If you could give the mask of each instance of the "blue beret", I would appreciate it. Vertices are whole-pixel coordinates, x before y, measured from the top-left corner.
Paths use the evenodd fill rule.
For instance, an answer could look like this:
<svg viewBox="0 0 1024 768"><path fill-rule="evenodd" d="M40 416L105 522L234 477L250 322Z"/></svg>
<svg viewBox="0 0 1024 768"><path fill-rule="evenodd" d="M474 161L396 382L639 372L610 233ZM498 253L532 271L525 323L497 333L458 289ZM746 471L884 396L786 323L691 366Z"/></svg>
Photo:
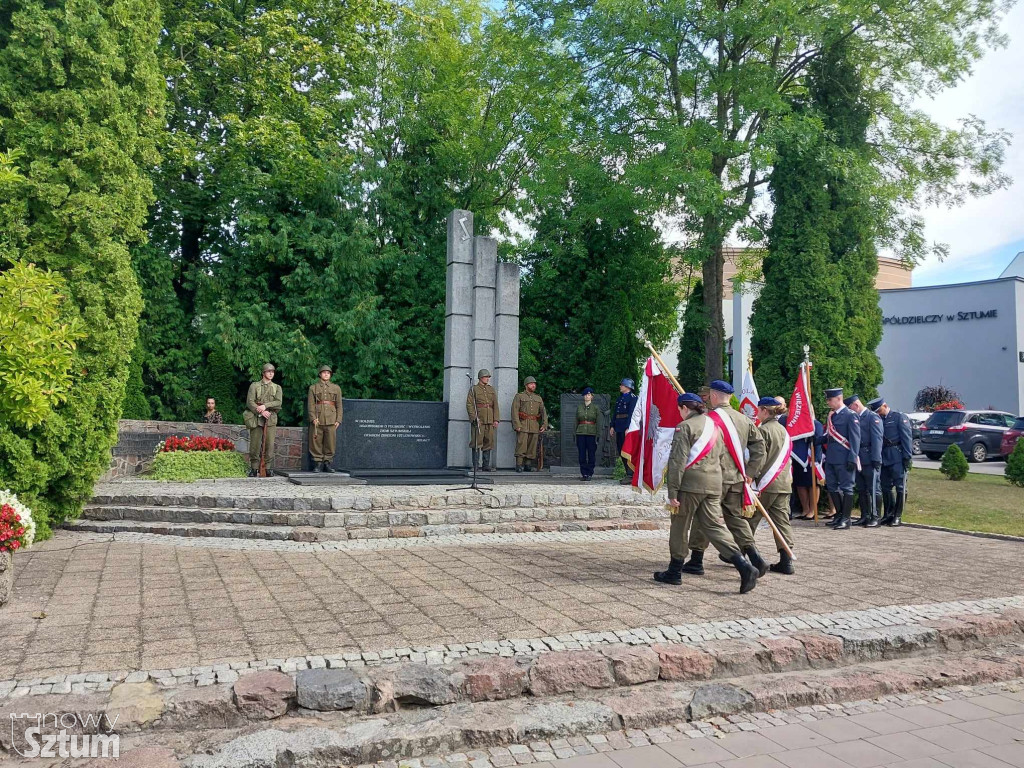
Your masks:
<svg viewBox="0 0 1024 768"><path fill-rule="evenodd" d="M677 398L677 402L679 406L696 404L697 405L703 404L703 400L697 395L693 393L687 392L688 393L680 394Z"/></svg>
<svg viewBox="0 0 1024 768"><path fill-rule="evenodd" d="M868 406L872 411L876 411L884 404L884 400L882 397L878 397L868 402Z"/></svg>
<svg viewBox="0 0 1024 768"><path fill-rule="evenodd" d="M713 380L709 386L710 389L727 394L734 394L734 388L729 383L722 380Z"/></svg>
<svg viewBox="0 0 1024 768"><path fill-rule="evenodd" d="M852 404L860 399L859 395L855 394L844 399L844 404L848 407L852 405Z"/></svg>
<svg viewBox="0 0 1024 768"><path fill-rule="evenodd" d="M625 378L620 381L620 386L625 386L631 390L635 389L635 385L633 380L629 378Z"/></svg>
<svg viewBox="0 0 1024 768"><path fill-rule="evenodd" d="M760 407L772 407L780 405L776 397L765 396L760 398L757 404Z"/></svg>
<svg viewBox="0 0 1024 768"><path fill-rule="evenodd" d="M584 395L589 394L593 394L594 390L590 387L588 386L583 389L582 394Z"/></svg>
<svg viewBox="0 0 1024 768"><path fill-rule="evenodd" d="M831 389L825 389L825 398L841 397L843 393L843 388L833 388Z"/></svg>

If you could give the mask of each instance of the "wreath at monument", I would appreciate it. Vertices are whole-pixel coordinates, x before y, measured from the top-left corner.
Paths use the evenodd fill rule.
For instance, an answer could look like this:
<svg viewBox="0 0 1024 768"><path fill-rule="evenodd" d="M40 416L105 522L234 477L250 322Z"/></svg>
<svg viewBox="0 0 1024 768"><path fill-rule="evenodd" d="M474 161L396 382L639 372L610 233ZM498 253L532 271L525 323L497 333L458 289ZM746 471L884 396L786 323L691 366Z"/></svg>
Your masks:
<svg viewBox="0 0 1024 768"><path fill-rule="evenodd" d="M13 588L13 554L32 545L35 537L35 525L30 509L18 500L17 496L8 490L0 490L0 607L8 602Z"/></svg>

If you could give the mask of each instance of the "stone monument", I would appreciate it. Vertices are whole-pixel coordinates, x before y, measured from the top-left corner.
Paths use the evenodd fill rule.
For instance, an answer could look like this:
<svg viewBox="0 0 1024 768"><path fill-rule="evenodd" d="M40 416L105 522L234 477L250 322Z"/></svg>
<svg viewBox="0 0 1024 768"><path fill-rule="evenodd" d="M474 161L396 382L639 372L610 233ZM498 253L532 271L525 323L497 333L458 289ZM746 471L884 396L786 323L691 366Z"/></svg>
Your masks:
<svg viewBox="0 0 1024 768"><path fill-rule="evenodd" d="M470 441L470 420L466 408L466 397L479 369L485 368L492 371L491 383L497 390L501 421L497 434L495 455L498 468L512 468L514 464L514 442L509 410L513 397L518 390L519 310L520 269L517 264L497 261L497 239L474 235L473 213L463 210L453 210L447 220L446 291L443 398L448 405L447 463L450 468L471 466Z"/></svg>

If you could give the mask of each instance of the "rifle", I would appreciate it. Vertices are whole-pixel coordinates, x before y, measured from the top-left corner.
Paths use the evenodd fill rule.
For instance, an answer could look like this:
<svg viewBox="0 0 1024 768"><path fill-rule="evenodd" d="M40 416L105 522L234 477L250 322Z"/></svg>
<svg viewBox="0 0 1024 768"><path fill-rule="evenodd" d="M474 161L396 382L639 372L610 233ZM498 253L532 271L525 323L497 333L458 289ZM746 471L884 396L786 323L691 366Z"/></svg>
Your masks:
<svg viewBox="0 0 1024 768"><path fill-rule="evenodd" d="M544 433L538 433L538 444L539 442L538 451L538 471L542 471L544 467L544 446L543 437Z"/></svg>
<svg viewBox="0 0 1024 768"><path fill-rule="evenodd" d="M264 423L262 431L260 462L258 474L259 477L266 477L266 448L267 430L269 419L264 416Z"/></svg>

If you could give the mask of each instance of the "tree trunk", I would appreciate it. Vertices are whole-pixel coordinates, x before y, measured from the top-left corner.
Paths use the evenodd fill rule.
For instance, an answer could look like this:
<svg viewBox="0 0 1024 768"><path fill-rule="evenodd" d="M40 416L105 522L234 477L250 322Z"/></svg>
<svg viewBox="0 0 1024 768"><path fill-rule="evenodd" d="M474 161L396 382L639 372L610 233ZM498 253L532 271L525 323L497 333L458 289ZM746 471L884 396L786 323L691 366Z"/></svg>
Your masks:
<svg viewBox="0 0 1024 768"><path fill-rule="evenodd" d="M704 224L704 244L706 254L702 269L704 293L704 303L708 325L706 334L704 375L706 383L723 377L724 337L723 292L723 275L724 271L723 238L720 233L719 223L712 216L706 216Z"/></svg>

